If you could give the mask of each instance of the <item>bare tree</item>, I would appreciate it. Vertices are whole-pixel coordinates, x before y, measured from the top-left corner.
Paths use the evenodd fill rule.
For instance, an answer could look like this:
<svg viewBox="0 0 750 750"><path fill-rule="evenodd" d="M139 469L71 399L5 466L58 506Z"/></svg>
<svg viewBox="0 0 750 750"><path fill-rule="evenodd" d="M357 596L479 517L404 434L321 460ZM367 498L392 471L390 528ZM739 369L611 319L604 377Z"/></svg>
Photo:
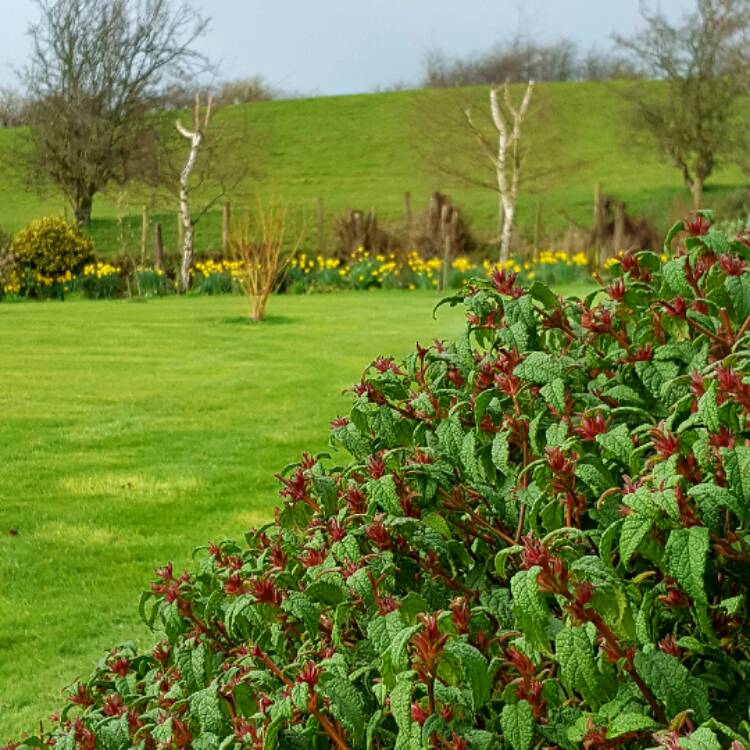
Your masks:
<svg viewBox="0 0 750 750"><path fill-rule="evenodd" d="M201 108L200 97L196 93L194 107L193 130L187 130L178 118L175 123L178 133L190 142L188 157L180 174L179 185L179 198L183 235L182 258L180 274L180 284L183 291L187 291L190 284L190 272L192 264L194 251L193 243L194 231L194 221L191 214L189 202L190 190L190 177L196 164L199 152L212 112L212 96L208 96L205 112L201 117Z"/></svg>
<svg viewBox="0 0 750 750"><path fill-rule="evenodd" d="M124 183L135 176L140 176L154 155L153 148L158 141L150 132L154 126L152 114L159 100L159 93L173 76L188 77L205 66L205 59L191 47L204 30L207 22L184 0L36 0L41 16L39 22L30 27L33 48L30 63L21 76L29 95L30 140L25 151L30 172L62 189L79 224L89 223L95 194L111 183Z"/></svg>
<svg viewBox="0 0 750 750"><path fill-rule="evenodd" d="M425 70L422 83L424 87L437 88L478 85L490 85L501 80L519 84L533 79L541 82L579 80L607 80L639 77L639 68L613 52L592 50L583 55L575 42L564 38L548 43L540 43L526 36L520 34L507 40L499 42L491 49L483 53L465 58L450 59L438 50L430 51L425 60Z"/></svg>
<svg viewBox="0 0 750 750"><path fill-rule="evenodd" d="M634 106L634 124L679 169L685 184L691 192L694 208L701 208L705 182L722 160L745 151L748 143L748 120L742 111L750 70L747 53L750 24L750 0L696 0L695 9L684 17L680 25L672 24L662 13L650 11L644 2L641 6L641 13L646 25L642 31L631 37L614 37L620 47L646 68L651 77L663 80L663 84L632 86L627 93Z"/></svg>
<svg viewBox="0 0 750 750"><path fill-rule="evenodd" d="M514 105L511 94L510 86L507 82L500 87L491 87L489 95L492 121L497 133L496 145L490 142L483 131L475 122L470 108L466 108L464 112L468 126L484 150L494 169L497 186L500 236L500 262L507 261L509 257L521 172L522 153L521 148L521 126L528 110L534 87L534 81L529 81L520 105Z"/></svg>
<svg viewBox="0 0 750 750"><path fill-rule="evenodd" d="M4 87L0 89L0 127L5 128L16 127L25 124L26 116L26 103L17 90L8 87Z"/></svg>

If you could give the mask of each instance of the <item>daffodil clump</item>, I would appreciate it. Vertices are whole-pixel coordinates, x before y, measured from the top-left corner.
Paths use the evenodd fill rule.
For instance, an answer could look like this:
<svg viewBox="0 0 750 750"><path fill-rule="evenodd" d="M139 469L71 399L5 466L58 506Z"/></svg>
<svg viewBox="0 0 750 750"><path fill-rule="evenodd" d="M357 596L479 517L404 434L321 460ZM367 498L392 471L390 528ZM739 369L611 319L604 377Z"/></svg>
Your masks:
<svg viewBox="0 0 750 750"><path fill-rule="evenodd" d="M161 268L137 266L133 274L134 286L138 296L146 298L165 295L174 292L174 285Z"/></svg>
<svg viewBox="0 0 750 750"><path fill-rule="evenodd" d="M85 265L81 274L76 280L75 287L81 291L84 296L93 299L99 299L112 298L118 296L122 281L122 269L105 261L97 261ZM63 290L69 292L70 285L69 282ZM73 281L72 274L67 282Z"/></svg>
<svg viewBox="0 0 750 750"><path fill-rule="evenodd" d="M208 294L221 294L239 291L239 282L244 274L242 264L238 261L205 259L195 263L193 275L194 287L199 293Z"/></svg>
<svg viewBox="0 0 750 750"><path fill-rule="evenodd" d="M345 261L335 258L313 257L302 253L294 258L289 265L286 287L294 291L313 291L319 289L346 288L352 289L401 288L410 290L439 288L443 273L443 260L437 257L426 258L414 249L403 260L394 254L372 254L360 247ZM589 261L586 253L546 250L541 252L536 260L521 261L514 258L498 264L489 260L477 262L463 256L453 259L448 270L448 288L460 288L464 281L473 277L489 278L496 269L513 271L523 280L539 279L547 283L565 283L589 278Z"/></svg>

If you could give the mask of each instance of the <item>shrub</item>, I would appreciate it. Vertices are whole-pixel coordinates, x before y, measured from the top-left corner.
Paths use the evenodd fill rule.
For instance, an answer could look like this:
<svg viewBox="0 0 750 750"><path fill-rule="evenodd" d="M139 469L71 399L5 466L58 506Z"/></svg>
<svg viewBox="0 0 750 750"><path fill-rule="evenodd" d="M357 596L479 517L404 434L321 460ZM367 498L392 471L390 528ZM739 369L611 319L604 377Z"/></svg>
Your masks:
<svg viewBox="0 0 750 750"><path fill-rule="evenodd" d="M110 652L90 679L74 686L62 716L40 740L60 748L141 747L468 750L551 748L749 748L750 624L746 616L750 563L750 248L711 230L705 214L677 226L667 240L686 230L675 258L663 264L653 252L626 253L606 286L582 299L560 299L539 281L524 291L512 270L499 270L446 301L465 306L468 328L455 342L419 346L404 362L377 358L355 386L351 414L332 423L331 442L352 458L307 455L280 476L282 504L273 523L248 533L245 545L227 541L207 547L196 570L180 574L166 564L141 602L146 621L165 635L150 654L125 646Z"/></svg>
<svg viewBox="0 0 750 750"><path fill-rule="evenodd" d="M79 274L87 264L95 262L93 243L90 237L83 234L73 225L58 217L46 217L32 222L14 235L11 249L18 267L28 286L50 287L54 284L62 284Z"/></svg>

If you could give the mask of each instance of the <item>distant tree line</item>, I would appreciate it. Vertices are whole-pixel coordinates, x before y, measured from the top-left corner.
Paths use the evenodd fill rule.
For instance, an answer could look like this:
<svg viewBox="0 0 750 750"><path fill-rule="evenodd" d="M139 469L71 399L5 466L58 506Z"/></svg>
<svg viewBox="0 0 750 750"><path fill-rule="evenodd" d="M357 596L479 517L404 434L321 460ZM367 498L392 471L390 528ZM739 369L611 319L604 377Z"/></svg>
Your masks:
<svg viewBox="0 0 750 750"><path fill-rule="evenodd" d="M244 78L230 79L200 87L210 95L217 106L222 106L270 100L285 97L285 93L269 84L260 75ZM29 125L29 100L20 90L10 87L0 87L0 128L9 128ZM151 99L150 107L155 111L191 109L195 94L195 86L172 82Z"/></svg>
<svg viewBox="0 0 750 750"><path fill-rule="evenodd" d="M422 86L431 88L490 85L500 82L521 83L531 80L542 82L549 81L599 81L621 79L634 79L643 77L646 71L632 58L612 51L591 50L584 52L573 40L563 39L548 43L538 42L522 36L517 36L508 41L498 42L491 50L465 58L451 58L439 51L432 51L426 58Z"/></svg>

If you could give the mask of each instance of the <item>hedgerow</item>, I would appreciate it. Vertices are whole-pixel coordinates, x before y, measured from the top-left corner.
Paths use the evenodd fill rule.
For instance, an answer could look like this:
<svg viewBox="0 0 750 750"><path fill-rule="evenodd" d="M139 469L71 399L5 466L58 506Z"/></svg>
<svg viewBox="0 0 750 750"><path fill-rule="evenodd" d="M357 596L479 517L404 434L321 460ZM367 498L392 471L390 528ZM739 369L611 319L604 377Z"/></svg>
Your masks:
<svg viewBox="0 0 750 750"><path fill-rule="evenodd" d="M677 254L665 264L652 252L627 253L603 287L581 300L559 298L539 282L523 290L512 272L498 269L490 280L473 282L447 303L465 306L468 326L457 341L420 346L402 362L379 357L355 386L351 414L333 421L331 435L333 455L307 456L280 475L282 503L272 524L249 532L243 545L228 540L205 547L195 570L179 573L166 564L140 604L146 621L163 632L163 640L148 654L125 645L109 653L89 679L73 686L66 706L47 731L24 744L65 748L381 749L682 748L690 750L749 747L750 653L747 596L750 579L750 245L713 231L704 212L672 229L665 247Z"/></svg>

